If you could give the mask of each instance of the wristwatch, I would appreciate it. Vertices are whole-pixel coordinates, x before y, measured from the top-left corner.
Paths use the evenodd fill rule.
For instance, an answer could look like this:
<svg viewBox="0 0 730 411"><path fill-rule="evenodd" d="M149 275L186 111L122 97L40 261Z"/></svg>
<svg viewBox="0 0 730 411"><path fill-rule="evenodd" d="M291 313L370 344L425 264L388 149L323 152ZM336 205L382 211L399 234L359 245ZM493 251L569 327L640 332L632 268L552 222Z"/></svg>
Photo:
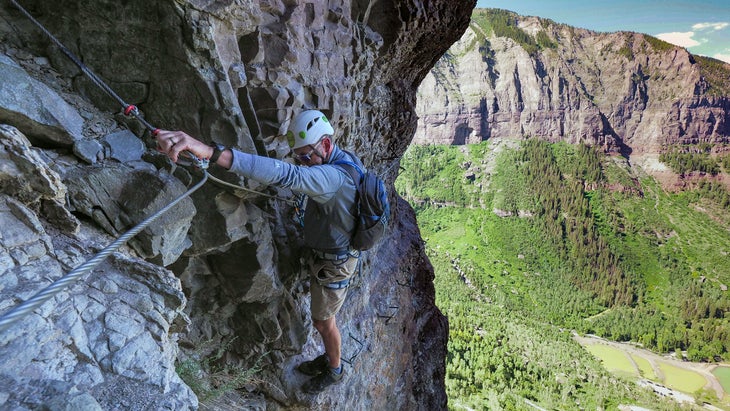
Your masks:
<svg viewBox="0 0 730 411"><path fill-rule="evenodd" d="M215 142L211 142L209 145L213 148L213 152L209 160L209 162L214 163L216 163L222 152L228 149L229 148L221 144Z"/></svg>

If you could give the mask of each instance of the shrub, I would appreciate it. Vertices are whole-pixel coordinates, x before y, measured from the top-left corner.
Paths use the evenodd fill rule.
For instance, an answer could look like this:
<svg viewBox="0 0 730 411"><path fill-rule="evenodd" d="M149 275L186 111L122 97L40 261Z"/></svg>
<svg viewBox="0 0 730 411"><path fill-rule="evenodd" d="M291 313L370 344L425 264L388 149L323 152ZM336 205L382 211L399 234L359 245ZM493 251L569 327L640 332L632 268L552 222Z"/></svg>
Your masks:
<svg viewBox="0 0 730 411"><path fill-rule="evenodd" d="M263 357L263 355L258 359L253 367L249 368L224 364L220 361L235 339L234 338L219 347L216 351L209 355L202 354L212 345L212 341L205 342L186 358L177 362L176 371L180 377L195 393L201 402L211 401L232 390L240 388L253 380L253 376L261 370L259 363Z"/></svg>

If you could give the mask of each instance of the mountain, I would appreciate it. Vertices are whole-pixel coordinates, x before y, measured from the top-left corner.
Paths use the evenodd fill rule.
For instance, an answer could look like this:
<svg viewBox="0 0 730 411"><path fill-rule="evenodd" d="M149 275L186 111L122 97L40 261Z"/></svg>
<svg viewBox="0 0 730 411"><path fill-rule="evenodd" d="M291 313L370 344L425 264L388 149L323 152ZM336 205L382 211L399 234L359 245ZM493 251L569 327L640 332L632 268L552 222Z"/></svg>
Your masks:
<svg viewBox="0 0 730 411"><path fill-rule="evenodd" d="M710 58L692 55L684 49L644 34L629 32L600 33L573 27L537 17L524 17L505 10L493 9L476 9L466 32L437 63L419 88L417 111L420 119L414 142L420 144L431 143L454 144L474 143L494 137L536 137L550 141L582 142L634 158L654 158L670 146L710 143L716 151L723 151L730 142L730 64Z"/></svg>
<svg viewBox="0 0 730 411"><path fill-rule="evenodd" d="M412 208L393 193L393 214L387 239L363 258L360 284L350 290L340 321L347 378L341 385L318 396L306 396L299 389L305 378L294 371L295 364L320 354L320 338L312 332L306 273L301 273L302 242L289 191L268 189L211 166L209 175L244 188L235 190L210 180L190 196L183 195L204 177L197 168L173 165L155 150L155 142L140 121L122 114L123 108L78 69L31 21L8 2L0 4L0 242L0 316L87 261L144 218L180 197L180 202L95 268L53 294L51 299L0 334L0 408L5 409L324 409L446 409L444 379L448 322L434 304L433 270L425 255ZM442 54L465 31L475 1L229 1L126 1L28 0L22 5L127 103L137 105L146 121L159 128L184 130L205 140L230 145L251 153L282 158L289 152L282 138L291 116L303 108L322 108L336 127L336 143L360 153L366 165L387 179L391 194L399 159L416 131L415 99L417 86Z"/></svg>

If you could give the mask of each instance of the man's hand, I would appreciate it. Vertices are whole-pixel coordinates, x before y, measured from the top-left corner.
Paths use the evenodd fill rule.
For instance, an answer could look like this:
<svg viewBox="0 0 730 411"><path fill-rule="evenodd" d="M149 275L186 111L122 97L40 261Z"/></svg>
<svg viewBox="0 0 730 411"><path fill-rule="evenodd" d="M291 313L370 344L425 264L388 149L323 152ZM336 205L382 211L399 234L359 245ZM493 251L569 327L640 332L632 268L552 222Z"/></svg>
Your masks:
<svg viewBox="0 0 730 411"><path fill-rule="evenodd" d="M157 144L157 150L162 153L167 155L173 162L177 162L181 153L185 151L189 152L199 158L209 159L213 152L213 148L181 131L175 131L161 130L156 134Z"/></svg>

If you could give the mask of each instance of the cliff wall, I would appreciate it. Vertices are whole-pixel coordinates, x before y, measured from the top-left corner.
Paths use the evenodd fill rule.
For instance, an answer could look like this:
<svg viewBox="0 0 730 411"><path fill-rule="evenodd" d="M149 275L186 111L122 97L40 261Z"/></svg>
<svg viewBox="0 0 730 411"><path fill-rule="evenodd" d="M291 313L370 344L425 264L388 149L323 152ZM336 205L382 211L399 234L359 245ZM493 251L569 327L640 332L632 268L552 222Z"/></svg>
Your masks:
<svg viewBox="0 0 730 411"><path fill-rule="evenodd" d="M426 257L411 208L393 193L393 225L381 246L367 253L357 285L351 290L340 320L348 377L341 387L313 397L298 392L304 378L293 371L294 364L318 354L320 347L308 316L307 275L300 270L301 241L287 190L274 190L240 179L214 167L209 172L226 181L266 193L269 197L209 183L173 208L89 274L0 335L0 409L195 409L201 404L176 371L176 363L201 359L227 346L217 365L259 370L243 390L231 391L208 407L216 409L445 409L444 364L448 327L445 319L434 305L433 271ZM254 1L27 1L22 5L128 103L137 105L154 127L184 130L203 139L278 158L288 152L281 138L293 113L305 107L324 110L336 126L335 142L362 155L365 164L385 177L392 188L400 157L416 130L415 100L417 87L440 56L466 29L475 1ZM202 174L192 168L176 167L154 151L154 141L137 121L121 114L120 106L96 86L7 1L0 7L0 183L0 315L87 260L129 228L198 183Z"/></svg>
<svg viewBox="0 0 730 411"><path fill-rule="evenodd" d="M461 144L481 141L492 137L519 138L530 136L554 141L583 142L627 155L654 155L669 145L710 143L719 147L730 140L730 96L727 85L730 78L730 65L715 60L693 56L684 49L643 34L626 32L598 33L561 24L536 17L526 17L500 11L526 40L520 41L520 36L499 36L479 13L460 40L456 42L425 78L418 92L417 113L421 119L414 139L415 143Z"/></svg>

